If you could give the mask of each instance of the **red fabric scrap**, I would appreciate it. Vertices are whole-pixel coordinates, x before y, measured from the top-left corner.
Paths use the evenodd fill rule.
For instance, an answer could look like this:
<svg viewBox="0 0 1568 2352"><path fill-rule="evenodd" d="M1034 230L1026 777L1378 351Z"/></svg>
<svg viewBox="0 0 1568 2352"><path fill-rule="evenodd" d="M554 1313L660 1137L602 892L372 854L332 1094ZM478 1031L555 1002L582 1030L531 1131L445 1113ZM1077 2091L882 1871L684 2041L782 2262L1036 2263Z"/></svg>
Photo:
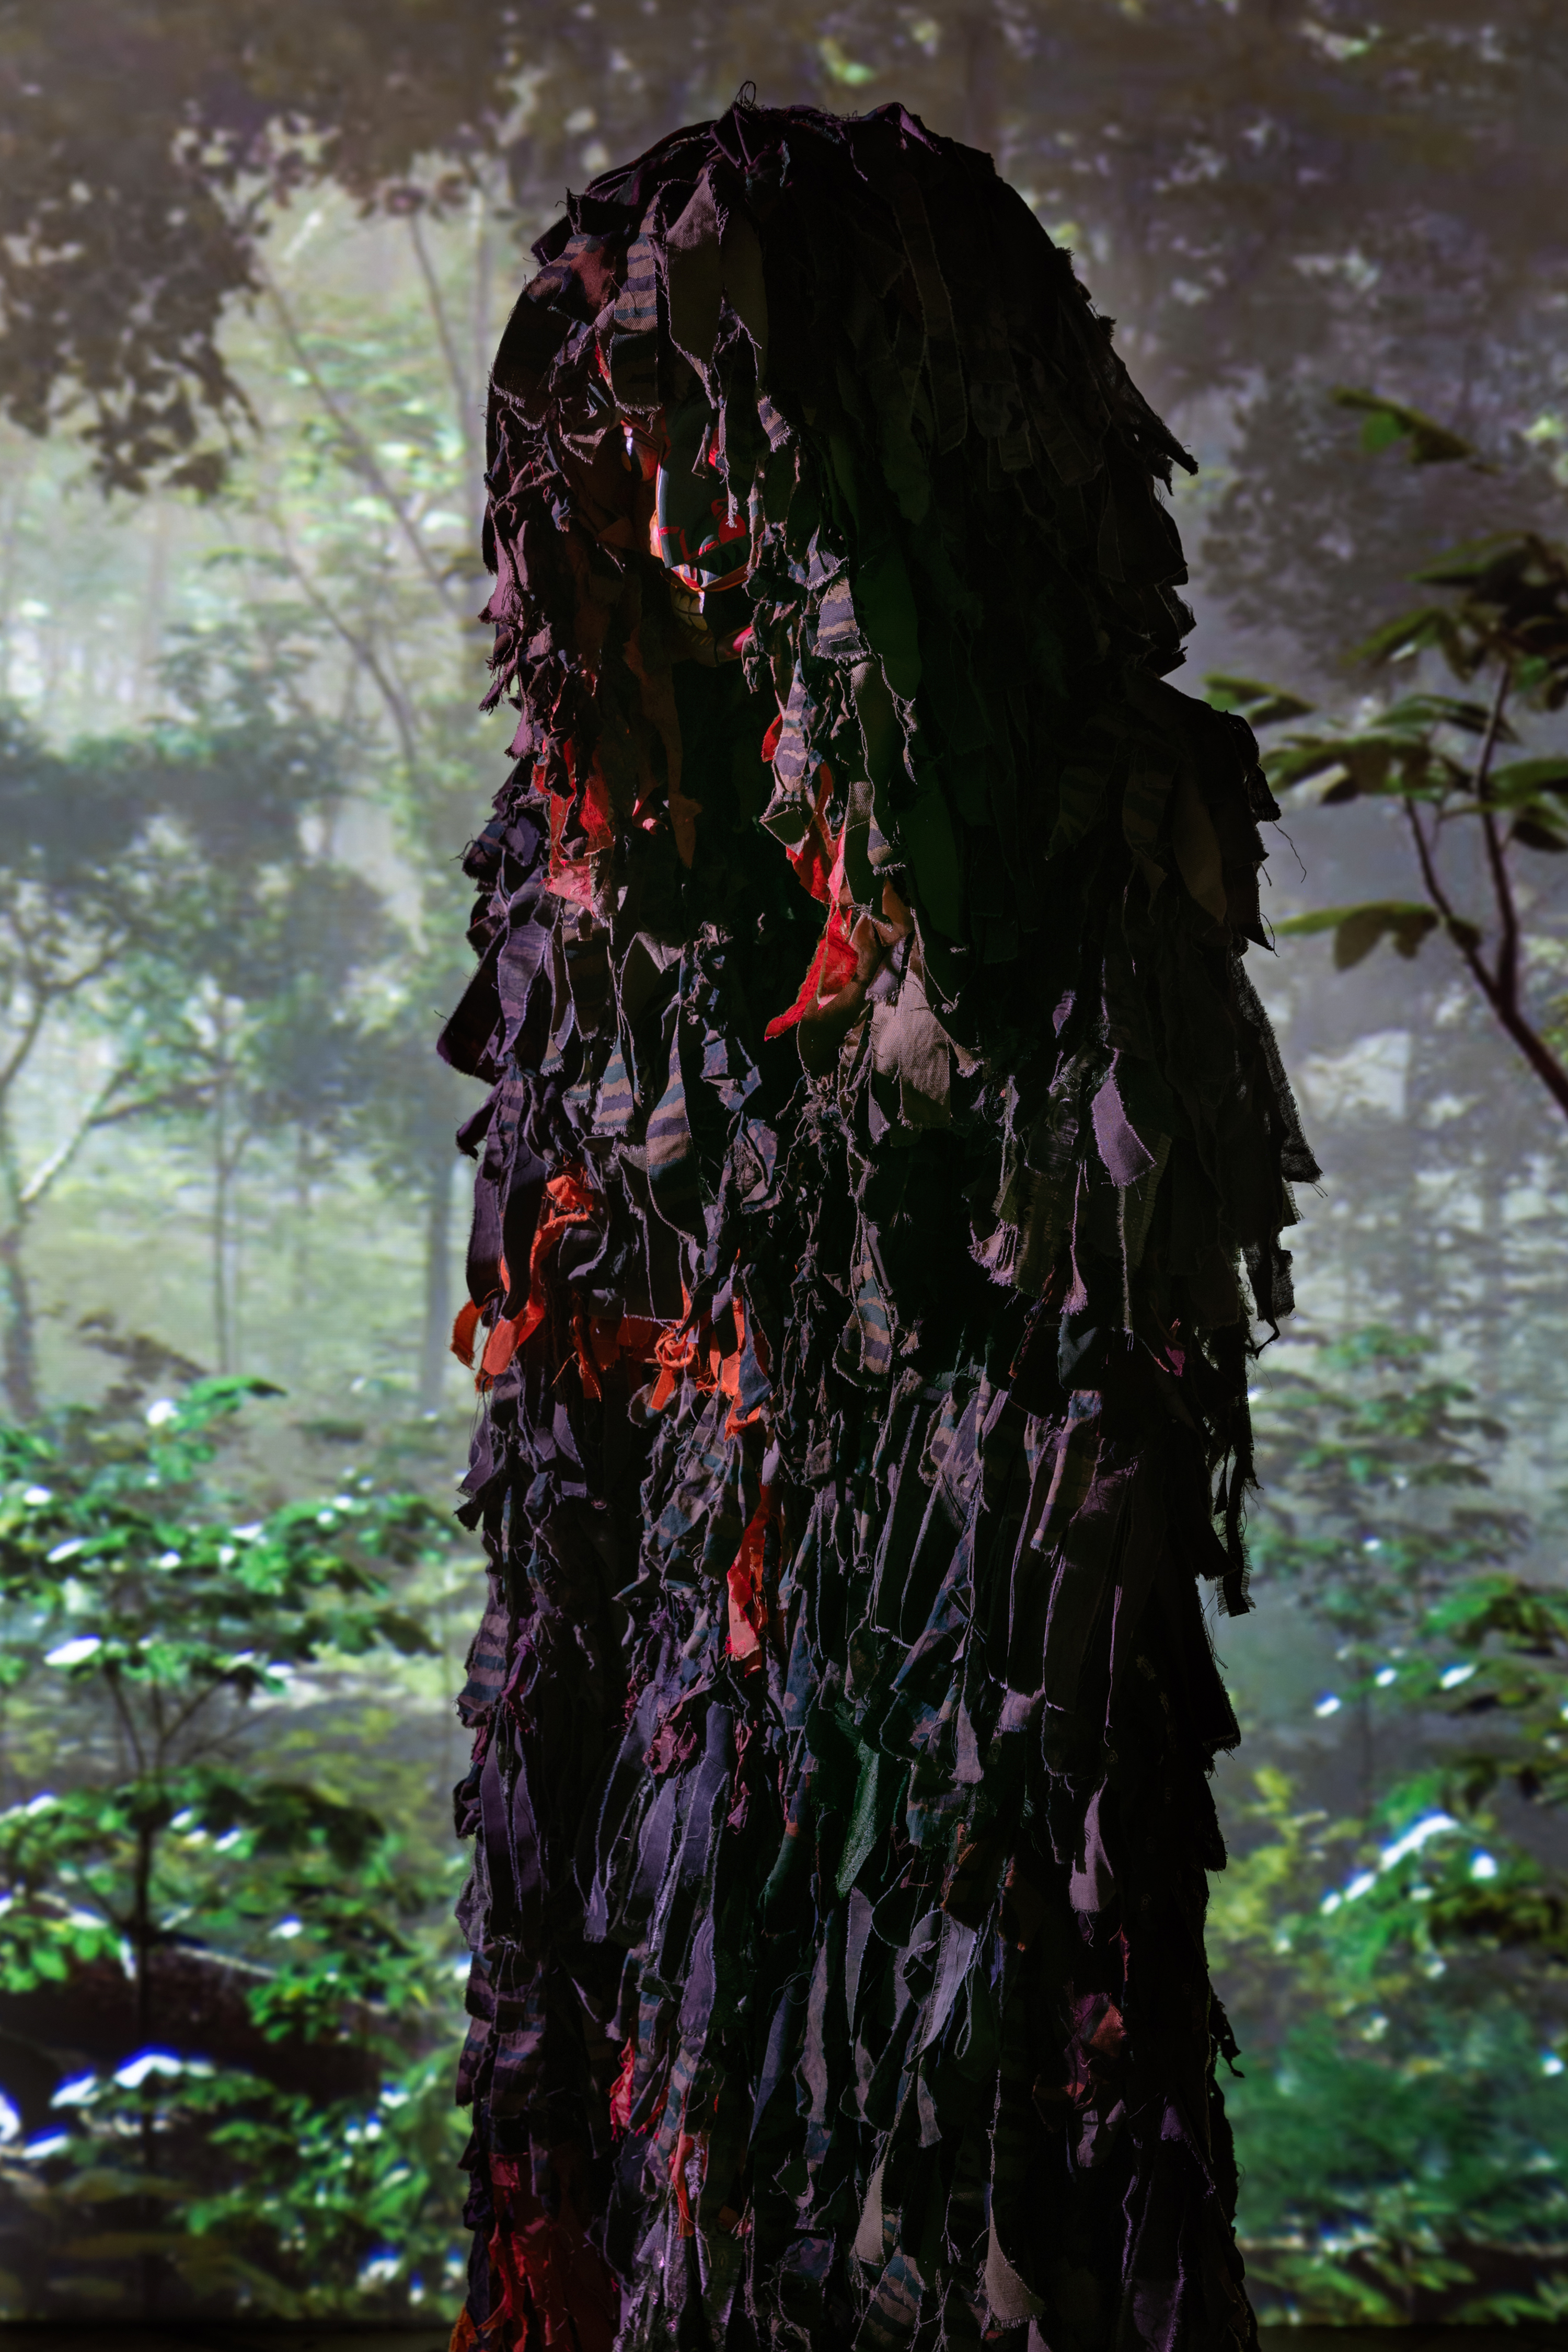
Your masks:
<svg viewBox="0 0 1568 2352"><path fill-rule="evenodd" d="M837 856L842 849L842 839L837 851L828 829L826 814L832 789L832 775L826 761L819 767L816 792L809 829L798 843L786 848L786 856L800 882L813 897L826 904L831 902Z"/></svg>
<svg viewBox="0 0 1568 2352"><path fill-rule="evenodd" d="M550 2164L559 2186L551 2212L532 2188L529 2161L492 2155L488 2162L497 2217L488 2251L499 2292L487 2322L461 2340L454 2334L455 2352L474 2342L536 2352L612 2352L619 2323L619 2291L613 2272L585 2232L581 2210L591 2201L582 2194L582 2158L571 2146L550 2149Z"/></svg>
<svg viewBox="0 0 1568 2352"><path fill-rule="evenodd" d="M617 2137L626 2134L631 2127L633 2087L637 2053L635 2040L628 2039L621 2052L621 2065L609 2096L609 2115L613 2133Z"/></svg>
<svg viewBox="0 0 1568 2352"><path fill-rule="evenodd" d="M550 860L546 887L555 896L590 908L594 902L594 888L590 859L568 857L563 845L567 821L574 804L571 795L552 792L550 795Z"/></svg>
<svg viewBox="0 0 1568 2352"><path fill-rule="evenodd" d="M761 1486L758 1501L727 1578L729 1624L726 1646L728 1654L748 1671L755 1671L762 1664L762 1639L769 1621L764 1577L765 1535L778 1517L770 1484Z"/></svg>
<svg viewBox="0 0 1568 2352"><path fill-rule="evenodd" d="M786 1032L857 976L858 958L850 935L844 870L844 839L841 833L826 892L830 906L826 926L793 1005L768 1024L763 1035L768 1041Z"/></svg>

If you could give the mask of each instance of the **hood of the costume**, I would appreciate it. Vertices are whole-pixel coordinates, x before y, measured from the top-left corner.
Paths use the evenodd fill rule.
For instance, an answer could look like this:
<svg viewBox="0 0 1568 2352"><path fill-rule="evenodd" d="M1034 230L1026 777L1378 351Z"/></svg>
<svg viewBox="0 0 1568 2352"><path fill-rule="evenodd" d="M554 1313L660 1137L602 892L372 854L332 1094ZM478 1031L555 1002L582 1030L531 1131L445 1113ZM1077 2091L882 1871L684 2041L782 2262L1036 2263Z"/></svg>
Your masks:
<svg viewBox="0 0 1568 2352"><path fill-rule="evenodd" d="M823 821L867 907L889 877L913 908L933 986L950 1006L971 994L970 1028L998 987L964 985L1031 952L1047 919L1044 866L1079 839L1144 740L1182 755L1186 734L1231 730L1249 768L1250 738L1155 682L1182 659L1184 556L1162 489L1186 456L1136 392L1070 261L984 156L932 134L898 106L844 121L811 110L742 107L675 135L580 194L534 248L542 267L522 293L499 349L492 387L488 555L496 565L497 687L524 709L515 748L568 807L556 830L558 864L646 815L647 772L637 754L595 781L596 662L625 569L657 562L675 583L678 653L742 660L749 683L780 706L763 824L790 847L812 833L824 763L834 782ZM1206 860L1215 919L1256 938L1256 845L1243 799L1221 841L1198 812L1192 872ZM1123 816L1129 837L1157 868L1175 862L1145 786ZM656 726L646 753L679 840L687 821L668 731Z"/></svg>

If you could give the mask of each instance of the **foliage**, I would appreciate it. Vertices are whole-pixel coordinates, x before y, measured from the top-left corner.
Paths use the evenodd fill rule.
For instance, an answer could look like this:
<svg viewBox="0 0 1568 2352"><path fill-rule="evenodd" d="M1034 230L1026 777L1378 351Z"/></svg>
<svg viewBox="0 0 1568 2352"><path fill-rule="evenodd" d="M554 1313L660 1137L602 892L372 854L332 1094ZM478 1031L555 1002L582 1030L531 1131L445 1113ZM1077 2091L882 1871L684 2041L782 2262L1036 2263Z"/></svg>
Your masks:
<svg viewBox="0 0 1568 2352"><path fill-rule="evenodd" d="M1568 2092L1545 2075L1527 2022L1500 2005L1476 2017L1445 2013L1406 2058L1356 2049L1321 2022L1291 2038L1271 2063L1226 2095L1245 2160L1243 2243L1252 2296L1265 2324L1301 2318L1321 2325L1401 2324L1438 2318L1457 2325L1559 2320L1568 2301L1568 2185L1563 2178Z"/></svg>
<svg viewBox="0 0 1568 2352"><path fill-rule="evenodd" d="M1461 459L1478 463L1468 442L1417 410L1371 391L1342 387L1333 395L1335 405L1364 415L1361 446L1371 454L1403 441L1406 443L1411 462L1418 466L1445 463Z"/></svg>
<svg viewBox="0 0 1568 2352"><path fill-rule="evenodd" d="M250 1861L276 1858L303 1874L289 1882L297 1899L333 1907L338 1873L362 1868L384 1843L384 1832L358 1808L306 1787L258 1781L234 1768L249 1711L258 1698L282 1699L301 1670L386 1647L407 1653L429 1648L428 1636L388 1595L386 1571L451 1543L451 1532L419 1497L371 1491L368 1478L326 1503L294 1503L240 1528L227 1523L204 1474L215 1453L214 1424L266 1383L211 1380L154 1405L142 1438L79 1420L59 1438L0 1431L0 1600L7 1622L1 1676L9 1687L57 1675L77 1773L90 1762L92 1776L62 1797L42 1792L5 1815L0 1846L13 1902L5 1927L12 1973L24 1969L34 1904L60 1883L132 1943L134 1961L174 1930L153 1917L226 1921L235 1906L226 1888ZM247 1892L244 1908L259 1919L270 1906ZM300 1969L291 1956L279 1967L285 1982Z"/></svg>
<svg viewBox="0 0 1568 2352"><path fill-rule="evenodd" d="M1341 2323L1555 2319L1568 2305L1568 1888L1529 1811L1568 1800L1568 1594L1518 1571L1534 1531L1521 1514L1457 1498L1486 1487L1506 1430L1458 1383L1431 1375L1430 1343L1375 1328L1317 1351L1313 1369L1274 1374L1261 1418L1270 1498L1259 1518L1255 1549L1276 1605L1290 1600L1341 1637L1341 1687L1319 1701L1319 1717L1361 1718L1359 1802L1339 1818L1300 1801L1293 1776L1272 1765L1256 1771L1232 1864L1215 1886L1208 1929L1216 1974L1240 2025L1247 2073L1226 2094L1244 2162L1242 2235L1262 2315Z"/></svg>
<svg viewBox="0 0 1568 2352"><path fill-rule="evenodd" d="M429 1633L396 1599L395 1581L449 1555L459 1531L420 1498L356 1476L331 1498L286 1504L238 1527L216 1468L227 1423L264 1382L207 1380L151 1405L140 1427L77 1412L47 1427L0 1430L0 1681L34 1711L34 1778L48 1754L52 1780L0 1812L0 1995L36 1997L56 1982L69 1995L107 1960L130 1979L133 2051L53 2092L62 2123L8 2158L8 2177L37 2217L59 2294L59 2265L107 2265L107 2286L124 2289L132 2258L204 2296L221 2291L286 2312L331 2307L371 2262L370 2286L405 2294L413 2273L446 2261L455 2152L437 2085L450 2054L423 2055L439 2015L449 1874L420 1870L398 1831L322 1770L283 1776L258 1751L270 1714L339 1684L357 1661L430 1653ZM186 2005L191 1968L249 2020L250 2067L205 2050ZM375 2053L387 2081L374 2113L332 2094L331 2050ZM317 2053L320 2095L268 2076L267 2048Z"/></svg>
<svg viewBox="0 0 1568 2352"><path fill-rule="evenodd" d="M1458 1577L1493 1567L1520 1547L1527 1529L1520 1514L1487 1504L1453 1502L1448 1497L1489 1486L1484 1454L1508 1433L1496 1418L1476 1410L1474 1393L1465 1383L1421 1374L1435 1349L1431 1339L1373 1327L1314 1350L1310 1372L1289 1365L1273 1373L1265 1395L1259 1434L1260 1468L1269 1497L1251 1545L1258 1570L1280 1583L1359 1648L1407 1634ZM1429 1507L1448 1504L1441 1519Z"/></svg>
<svg viewBox="0 0 1568 2352"><path fill-rule="evenodd" d="M1240 2230L1259 2316L1333 2324L1557 2318L1568 2298L1568 2094L1561 2049L1568 2045L1568 2009L1560 1981L1500 1958L1503 1937L1538 1909L1540 1872L1522 1858L1504 1864L1475 1840L1491 1827L1481 1813L1461 1819L1434 1809L1410 1783L1391 1790L1382 1811L1401 1832L1370 1843L1358 1825L1294 1810L1289 1781L1265 1769L1249 1815L1265 1834L1217 1883L1209 1937L1219 1979L1242 2016L1245 2073L1226 2093L1244 2165Z"/></svg>
<svg viewBox="0 0 1568 2352"><path fill-rule="evenodd" d="M1403 815L1425 897L1419 901L1380 899L1308 912L1278 926L1283 937L1332 931L1337 969L1354 967L1386 936L1411 960L1429 935L1441 930L1458 951L1468 977L1558 1108L1568 1115L1568 1070L1553 1035L1553 1011L1532 1012L1526 992L1530 947L1522 912L1540 887L1521 884L1517 853L1560 855L1568 850L1563 803L1568 793L1568 756L1554 749L1496 764L1499 747L1521 742L1511 712L1551 716L1568 701L1568 550L1528 530L1455 550L1416 571L1416 581L1449 593L1382 625L1358 652L1373 669L1436 654L1460 686L1488 677L1485 698L1421 690L1397 698L1355 728L1293 733L1273 745L1267 765L1271 784L1288 796L1316 782L1323 806L1381 799ZM1340 394L1341 403L1368 411L1364 439L1373 449L1408 440L1415 463L1436 466L1475 457L1470 443L1408 407L1368 393ZM1265 728L1310 714L1310 704L1254 680L1215 677L1208 681L1211 698ZM1487 923L1460 913L1440 855L1458 827L1476 828L1481 840L1478 866L1492 907Z"/></svg>
<svg viewBox="0 0 1568 2352"><path fill-rule="evenodd" d="M156 676L160 549L170 537L173 610L287 617L310 661L287 672L295 714L349 712L357 739L333 739L350 789L396 813L401 910L429 881L417 961L399 945L351 1087L335 1061L324 1077L274 1083L278 1041L297 1041L308 1061L321 998L247 1032L246 1088L261 1125L248 1160L256 1208L270 1211L298 1166L275 1126L288 1102L325 1106L336 1158L310 1158L295 1202L331 1188L343 1261L321 1307L299 1234L289 1224L301 1365L319 1391L300 1411L390 1452L390 1384L372 1382L352 1399L333 1392L322 1336L353 1327L363 1369L373 1290L394 1363L417 1305L384 1269L451 1183L441 1144L460 1114L423 1042L450 1003L456 961L427 914L449 896L450 859L488 797L494 748L447 718L475 698L447 604L470 610L463 525L488 341L485 285L510 302L523 245L559 199L601 166L595 150L630 154L676 119L724 104L747 73L769 97L859 106L905 97L940 126L994 144L1001 167L1068 240L1091 253L1159 396L1221 390L1230 415L1205 446L1207 604L1292 632L1296 676L1321 674L1348 634L1365 633L1390 610L1391 583L1459 534L1541 514L1535 487L1555 451L1561 258L1528 225L1552 219L1563 68L1562 13L1537 0L1484 25L1460 4L1380 10L1376 26L1334 0L1288 24L1264 0L1070 0L1048 13L870 5L769 17L716 4L689 9L678 40L667 13L600 0L597 12L59 1L3 12L6 172L0 400L27 424L86 427L96 464L121 485L183 478L209 492L226 467L226 503L195 516L171 498L106 531L92 501L69 499L70 438L18 450L0 488L0 627L49 742L15 720L0 831L5 858L48 848L75 956L140 904L136 847L113 831L158 773L123 730L112 760L61 753L74 706L105 728L133 658ZM1275 984L1296 991L1286 1063L1351 1050L1364 1029L1412 1030L1405 1127L1319 1111L1332 1164L1304 1260L1322 1297L1340 1285L1393 1316L1419 1318L1469 1351L1468 1383L1549 1453L1559 1449L1562 1286L1552 1164L1479 1019L1455 1019L1438 932L1457 945L1418 886L1394 871L1367 877L1365 812L1405 813L1385 789L1332 805L1315 836L1293 811L1331 780L1327 771L1290 793L1292 828L1311 841L1318 896L1337 902L1297 926L1332 929L1355 978L1346 988L1287 967ZM1563 2087L1538 2074L1546 2034L1441 2041L1467 1974L1453 1942L1410 1966L1434 1998L1395 2074L1387 2040L1363 2042L1382 1995L1361 1985L1362 2008L1332 2011L1333 2055L1248 2058L1247 2081L1231 2087L1247 2177L1254 2280L1306 2316L1370 2314L1365 2266L1348 2302L1326 2249L1286 2251L1314 2268L1284 2284L1279 2256L1261 2250L1294 2227L1335 2237L1368 2227L1358 2180L1383 2185L1378 2244L1388 2250L1435 2226L1403 2184L1432 2183L1422 2150L1448 2168L1444 2244L1458 2242L1459 2170L1499 2110L1477 2103L1489 2066L1500 2098L1535 2117L1514 2141L1492 2136L1523 2188L1553 2195L1542 2154L1562 2145L1549 2103ZM1376 1872L1376 1858L1421 1809L1462 1812L1462 1790L1410 1780L1410 1804L1364 1840L1349 1797L1317 1782L1277 1797L1250 1852L1215 1884L1216 1937L1245 1889L1254 1911L1246 1946L1226 1946L1257 1997L1249 2051L1273 2038L1273 2020L1306 2031L1328 2002L1344 1947L1329 1941L1405 1902L1400 1871ZM1415 1664L1411 1632L1430 1580L1414 1536L1395 1538L1384 1515L1424 1525L1399 1460L1383 1485L1354 1492L1347 1473L1323 1473L1355 1508L1344 1554L1300 1556L1290 1573L1355 1611L1356 1576L1371 1561L1397 1612L1387 1642L1336 1623L1335 1640L1362 1640L1365 1671L1349 1659L1324 1734L1369 1716L1386 1795L1404 1742L1421 1744L1447 1724L1489 1740L1527 1721L1522 1769L1554 1770L1553 1683L1524 1709L1440 1712L1542 1662L1493 1632L1479 1653L1457 1631ZM397 1704L342 1669L295 1677L331 1691L329 1742L321 1706L265 1690L238 1712L244 1755L272 1778L310 1786L324 1760L335 1802ZM189 1249L183 1139L206 1133L194 1062L169 1078L194 1090L126 1137L115 1182L140 1186L182 1224L148 1261L161 1288L157 1324L198 1354L180 1254ZM1345 438L1364 420L1370 434L1418 457L1428 447L1391 400L1339 416L1323 395L1347 372L1401 388L1404 414L1431 425L1414 402L1498 446L1526 418L1539 464L1510 516L1514 479L1465 463L1347 464ZM113 1195L101 1156L68 1154L48 1184L42 1299L51 1265L74 1318L113 1264L102 1230ZM383 2291L357 2282L364 2239L338 2223L364 2175L315 2207L316 2159L291 2179L287 2138L279 2140L275 2192L308 2249L291 2276L318 2266L323 2305ZM5 1768L24 1801L66 1784L77 1753L28 1690L64 1692L69 1670L43 1669L6 1703ZM282 1875L298 1856L221 1857L225 1904L242 1895L245 1872L279 1873L255 1917L235 1916L237 1948L301 1970L331 1964L331 1938L273 1940L268 1924L300 1916ZM1429 1851L1459 1906L1514 1885L1497 1832L1466 1816ZM114 1028L113 1056L80 1086L77 1040L100 1034L63 1013L47 1061L62 1105L87 1107L100 1076L130 1099L121 1049L145 1030ZM341 2165L364 2102L295 2109L273 2083L239 2122L319 2135ZM119 1952L72 1896L38 1910L33 1953ZM1526 972L1542 1036L1562 1059L1542 899L1530 915ZM422 301L412 301L419 233L432 257L462 384L441 374L442 332ZM18 1112L19 1187L33 1184L75 1130L46 1139ZM73 2155L6 2162L54 2199L80 2168ZM63 1721L75 1740L89 1715L100 1763L113 1728L83 1680ZM237 2231L247 2182L262 2178L262 2126L233 2156ZM231 2256L279 2280L290 2274L280 2234ZM1500 1578L1498 1608L1518 1601L1510 1550L1474 1580L1474 1606ZM1475 772L1474 730L1432 730L1433 749ZM287 1289L283 1250L268 1234L254 1287ZM1487 1502L1460 1486L1430 1489L1435 1520ZM186 2185L216 2165L194 2125L183 2146ZM1552 876L1540 845L1506 846L1532 886ZM1307 1546L1322 1522L1300 1486L1286 1500ZM382 203L384 245L353 229L362 200ZM427 1280L426 1373L447 1318ZM395 2171L394 2121L357 2148ZM385 1207L352 1181L374 1143ZM1374 1868L1374 1886L1324 1916L1317 1905ZM398 506L433 552L445 600L397 518ZM1321 1368L1321 1385L1359 1395L1354 1367ZM305 351L289 346L268 287L281 290ZM405 2245L412 2205L364 2260ZM1530 1978L1533 2015L1552 2017L1548 1978ZM1473 1432L1457 1455L1485 1466L1490 1441ZM1469 1876L1472 1851L1500 1860L1497 1880ZM1310 1440L1342 1443L1303 1399ZM468 206L489 212L496 236L470 238ZM308 1492L314 1469L289 1460L289 1492ZM451 2178L435 2168L439 2239ZM310 211L274 199L311 183ZM1415 960L1369 959L1378 937ZM1476 1674L1442 1694L1441 1676L1475 1663ZM374 1277L361 1230L379 1224ZM1402 1703L1438 1684L1436 1710ZM1506 1804L1520 1782L1504 1778L1487 1802ZM30 568L16 566L16 534L31 545Z"/></svg>
<svg viewBox="0 0 1568 2352"><path fill-rule="evenodd" d="M279 202L326 181L384 210L449 215L481 186L531 234L572 186L686 121L719 112L748 77L767 102L862 106L894 98L989 150L1049 219L1114 261L1121 304L1158 357L1162 401L1215 383L1245 388L1274 482L1289 478L1298 457L1281 413L1298 364L1314 367L1341 337L1425 373L1447 372L1467 338L1480 399L1494 381L1550 380L1552 324L1537 274L1517 263L1522 222L1552 216L1554 134L1565 62L1561 12L1533 0L1481 26L1464 0L1394 0L1373 23L1340 0L1288 21L1268 0L1217 7L1202 0L1075 0L1041 13L942 0L918 12L885 0L766 12L706 0L671 17L636 0L596 0L593 13L474 0L433 14L412 0L338 0L329 22L297 0L251 6L163 0L127 17L115 0L62 0L42 12L11 2L0 122L6 142L0 402L33 430L74 406L106 479L136 488L163 476L211 493L247 433L247 402L224 326L266 278ZM1238 577L1279 575L1296 530L1267 517L1263 530L1228 531ZM1353 527L1355 500L1339 496L1335 520Z"/></svg>
<svg viewBox="0 0 1568 2352"><path fill-rule="evenodd" d="M464 2129L450 2095L451 2053L446 2049L391 2066L378 2091L360 2100L315 2099L237 2071L149 2051L111 2074L77 2077L57 2092L58 2125L26 2148L0 2149L0 2187L16 2200L40 2241L57 2296L113 2303L127 2265L153 2261L191 2303L285 2318L408 2311L452 2289L463 2267L453 2188ZM23 2283L0 2272L0 2291L18 2308Z"/></svg>

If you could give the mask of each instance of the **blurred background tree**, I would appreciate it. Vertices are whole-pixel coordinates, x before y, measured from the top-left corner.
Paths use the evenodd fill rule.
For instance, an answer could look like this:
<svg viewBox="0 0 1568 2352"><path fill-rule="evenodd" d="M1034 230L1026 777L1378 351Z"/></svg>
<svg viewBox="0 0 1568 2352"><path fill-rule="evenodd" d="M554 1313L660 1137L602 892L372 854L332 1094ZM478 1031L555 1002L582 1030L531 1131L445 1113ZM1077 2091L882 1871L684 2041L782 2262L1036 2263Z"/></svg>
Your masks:
<svg viewBox="0 0 1568 2352"><path fill-rule="evenodd" d="M1491 682L1448 674L1439 640L1347 657L1411 606L1410 575L1465 541L1565 538L1568 265L1561 189L1568 20L1546 0L1479 15L1468 0L860 0L755 10L732 0L0 0L0 1335L12 1448L3 1506L19 1537L1 1761L15 1982L0 2031L12 2306L397 2311L442 2295L458 2195L444 2091L457 2021L443 2007L454 1687L480 1579L461 1531L409 1538L388 1496L445 1513L474 1400L446 1347L467 1219L452 1139L473 1097L431 1050L468 966L458 858L504 770L503 726L479 721L483 397L489 352L563 193L755 80L764 100L852 110L896 100L989 151L1079 264L1142 386L1204 463L1177 498L1200 620L1188 667L1258 713L1247 680L1286 681L1271 904L1280 947L1259 973L1329 1180L1303 1206L1301 1329L1258 1361L1268 1495L1254 1516L1258 1612L1223 1637L1248 1742L1219 1790L1237 1862L1215 1887L1215 1947L1242 2038L1243 2232L1266 2314L1342 2319L1557 2315L1568 2266L1560 1794L1560 1465L1568 1402L1563 1118L1420 885L1402 783L1424 757L1475 772ZM173 1570L126 1587L127 1641L267 1648L223 1620L225 1527L354 1526L357 1570L435 1645L261 1664L248 1696L226 1684L223 1772L164 1809L146 1904L169 1993L139 2039L122 1860L139 1800L110 1747L110 1586L54 1550L118 1522L92 1480L159 1476L204 1376L281 1385L288 1396L205 1424L217 1451L166 1506L158 1549L206 1563L200 1612L174 1630ZM1524 694L1509 847L1521 1000L1560 1064L1565 955L1550 762L1568 759L1562 715ZM1442 870L1460 923L1488 914L1484 826L1446 826ZM1400 416L1431 419L1480 461L1436 463ZM264 1790L306 1790L270 1844ZM318 1883L335 1821L337 1913Z"/></svg>

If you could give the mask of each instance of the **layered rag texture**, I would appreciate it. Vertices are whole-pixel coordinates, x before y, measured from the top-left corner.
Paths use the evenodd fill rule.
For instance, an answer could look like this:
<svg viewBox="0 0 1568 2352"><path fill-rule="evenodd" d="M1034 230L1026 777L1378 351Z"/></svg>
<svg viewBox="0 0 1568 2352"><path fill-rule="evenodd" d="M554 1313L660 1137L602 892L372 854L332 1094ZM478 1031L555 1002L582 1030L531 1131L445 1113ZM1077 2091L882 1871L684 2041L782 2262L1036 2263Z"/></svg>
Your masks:
<svg viewBox="0 0 1568 2352"><path fill-rule="evenodd" d="M1187 458L1135 392L1069 263L988 162L890 107L855 121L741 105L595 183L546 236L496 358L489 471L496 688L520 709L511 776L468 856L479 967L444 1048L492 1091L462 1139L479 1164L460 1347L484 1393L464 1508L488 1546L492 1593L461 1704L476 1742L458 1814L469 1835L471 2286L458 2346L742 2348L1226 2347L1253 2335L1231 2228L1236 2174L1214 2071L1233 2047L1203 1956L1206 1873L1224 1863L1207 1773L1237 1735L1203 1619L1203 1580L1241 1610L1250 1331L1289 1307L1289 1181L1316 1175L1245 960L1259 929L1258 818L1274 814L1247 728L1163 684L1187 625L1179 538L1154 486Z"/></svg>

